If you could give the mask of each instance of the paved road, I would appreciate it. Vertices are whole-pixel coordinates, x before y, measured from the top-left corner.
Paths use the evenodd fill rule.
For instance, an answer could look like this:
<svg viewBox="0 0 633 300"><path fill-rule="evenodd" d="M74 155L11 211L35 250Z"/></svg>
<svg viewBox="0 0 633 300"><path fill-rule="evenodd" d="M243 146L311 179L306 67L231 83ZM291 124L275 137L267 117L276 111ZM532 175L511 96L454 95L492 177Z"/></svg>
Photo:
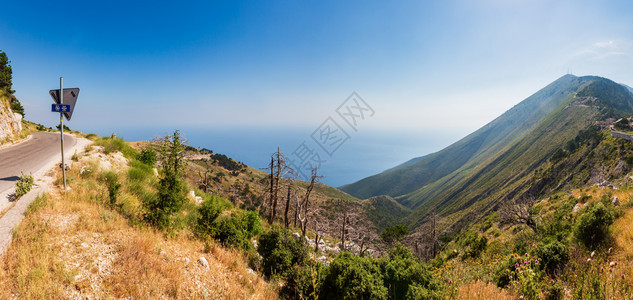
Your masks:
<svg viewBox="0 0 633 300"><path fill-rule="evenodd" d="M4 149L0 149L0 195L13 187L23 171L26 174L31 173L35 173L50 163L50 161L56 158L60 159L60 138L59 133L33 133L32 138L25 142ZM69 135L64 135L64 145L66 153L74 147L77 142L76 138Z"/></svg>

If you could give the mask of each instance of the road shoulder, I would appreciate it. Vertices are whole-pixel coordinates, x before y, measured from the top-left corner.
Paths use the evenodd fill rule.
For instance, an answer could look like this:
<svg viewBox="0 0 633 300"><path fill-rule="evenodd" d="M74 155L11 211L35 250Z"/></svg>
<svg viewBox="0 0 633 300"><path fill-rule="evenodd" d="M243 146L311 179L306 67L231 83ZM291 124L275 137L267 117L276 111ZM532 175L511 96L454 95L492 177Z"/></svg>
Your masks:
<svg viewBox="0 0 633 300"><path fill-rule="evenodd" d="M33 174L35 181L35 185L31 191L16 201L11 203L10 209L4 208L5 212L4 215L0 215L0 256L3 255L11 241L13 229L17 227L24 217L24 214L29 205L40 195L46 193L49 186L54 182L54 177L47 175L52 169L57 167L60 163L59 159L52 159L42 168ZM81 137L75 137L77 143L72 147L65 151L65 161L72 162L71 158L75 152L80 153L84 152L86 147L93 142L89 140ZM9 194L13 193L15 189L10 189Z"/></svg>

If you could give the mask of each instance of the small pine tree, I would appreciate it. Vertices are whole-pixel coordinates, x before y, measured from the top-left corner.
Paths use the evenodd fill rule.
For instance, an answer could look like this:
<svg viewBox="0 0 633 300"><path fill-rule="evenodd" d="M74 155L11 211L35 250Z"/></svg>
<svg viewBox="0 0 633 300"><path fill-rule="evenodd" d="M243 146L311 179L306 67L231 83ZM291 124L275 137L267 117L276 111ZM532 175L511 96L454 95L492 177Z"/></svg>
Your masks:
<svg viewBox="0 0 633 300"><path fill-rule="evenodd" d="M157 227L164 229L172 225L174 215L179 213L185 201L185 186L181 179L181 174L184 169L184 160L183 156L185 147L182 141L180 132L176 130L173 135L164 137L160 151L162 167L162 177L159 181L158 186L158 194L156 198L149 200L146 204L146 218L148 222Z"/></svg>

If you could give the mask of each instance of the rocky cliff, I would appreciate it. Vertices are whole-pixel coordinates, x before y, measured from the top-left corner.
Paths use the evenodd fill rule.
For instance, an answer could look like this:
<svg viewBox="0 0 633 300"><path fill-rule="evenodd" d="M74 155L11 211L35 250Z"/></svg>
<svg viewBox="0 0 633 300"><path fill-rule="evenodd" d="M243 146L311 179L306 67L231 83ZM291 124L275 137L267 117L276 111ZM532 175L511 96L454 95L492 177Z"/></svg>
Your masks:
<svg viewBox="0 0 633 300"><path fill-rule="evenodd" d="M13 112L10 107L10 96L7 95L5 91L0 89L0 145L17 139L22 129L22 115L18 113Z"/></svg>

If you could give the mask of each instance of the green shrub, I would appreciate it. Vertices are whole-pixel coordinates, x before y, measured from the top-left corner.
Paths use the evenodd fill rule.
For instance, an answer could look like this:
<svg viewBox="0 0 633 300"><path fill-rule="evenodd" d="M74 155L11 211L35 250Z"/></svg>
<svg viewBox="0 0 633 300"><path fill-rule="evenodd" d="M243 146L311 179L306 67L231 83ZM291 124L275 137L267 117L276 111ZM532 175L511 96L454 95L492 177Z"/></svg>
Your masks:
<svg viewBox="0 0 633 300"><path fill-rule="evenodd" d="M308 249L302 241L290 235L289 231L275 225L271 230L261 235L257 251L262 257L261 267L264 274L268 276L277 275L284 276L295 265L304 263L307 258Z"/></svg>
<svg viewBox="0 0 633 300"><path fill-rule="evenodd" d="M261 230L261 226L258 212L254 211L240 213L234 212L227 218L220 218L215 221L213 225L214 237L220 241L224 246L241 248L247 250L251 248L250 238L258 234Z"/></svg>
<svg viewBox="0 0 633 300"><path fill-rule="evenodd" d="M118 174L112 171L108 171L103 173L100 177L101 181L105 183L108 190L109 201L108 204L111 207L115 207L117 203L117 199L119 190L121 185L118 181Z"/></svg>
<svg viewBox="0 0 633 300"><path fill-rule="evenodd" d="M154 166L156 162L157 158L157 154L156 153L153 149L149 148L145 148L137 155L137 159L141 162L145 164L150 166Z"/></svg>
<svg viewBox="0 0 633 300"><path fill-rule="evenodd" d="M296 265L289 271L286 282L280 291L281 297L288 299L318 299L321 288L328 268L324 267L320 262L316 262L308 259L304 265Z"/></svg>
<svg viewBox="0 0 633 300"><path fill-rule="evenodd" d="M198 232L204 235L213 235L214 228L215 228L214 224L216 220L221 213L222 212L222 208L215 196L211 196L213 197L205 199L198 209L198 218L197 222Z"/></svg>
<svg viewBox="0 0 633 300"><path fill-rule="evenodd" d="M479 257L481 253L485 250L487 246L488 240L485 236L482 236L477 239L476 239L471 243L470 252L469 251L471 258L475 258Z"/></svg>
<svg viewBox="0 0 633 300"><path fill-rule="evenodd" d="M555 271L562 269L569 259L568 249L567 245L559 241L555 241L547 243L539 243L535 251L536 256L541 259L541 268L549 274L554 274Z"/></svg>
<svg viewBox="0 0 633 300"><path fill-rule="evenodd" d="M358 257L348 252L344 252L332 261L321 289L321 298L328 299L388 299L388 289L384 286L380 266L377 260L369 257Z"/></svg>
<svg viewBox="0 0 633 300"><path fill-rule="evenodd" d="M432 275L425 265L407 248L398 242L396 246L388 250L388 259L382 258L383 262L381 266L383 276L384 284L388 289L388 294L391 299L405 299L408 294L429 294L429 290L434 290Z"/></svg>
<svg viewBox="0 0 633 300"><path fill-rule="evenodd" d="M25 175L22 171L20 179L16 181L15 190L15 199L18 199L30 191L34 183L34 179L32 175Z"/></svg>
<svg viewBox="0 0 633 300"><path fill-rule="evenodd" d="M408 234L408 230L407 226L399 224L394 226L386 228L380 237L387 243L390 244L400 239Z"/></svg>
<svg viewBox="0 0 633 300"><path fill-rule="evenodd" d="M564 297L564 288L560 281L556 281L550 284L549 284L544 287L544 295L546 300L556 300L563 299Z"/></svg>
<svg viewBox="0 0 633 300"><path fill-rule="evenodd" d="M185 185L180 179L172 177L164 177L159 181L158 188L158 194L154 197L147 199L144 204L146 209L145 218L147 222L156 227L162 229L166 229L173 225L174 217L180 212L183 205L186 200L185 193Z"/></svg>
<svg viewBox="0 0 633 300"><path fill-rule="evenodd" d="M456 240L457 244L462 248L466 248L467 247L477 240L478 236L478 233L473 231L468 230L466 231L465 231L460 234L459 235Z"/></svg>
<svg viewBox="0 0 633 300"><path fill-rule="evenodd" d="M585 213L580 218L578 221L574 231L576 238L589 248L594 248L600 245L606 238L609 232L609 226L614 222L615 218L614 208L606 207L602 202L597 202L586 209Z"/></svg>

